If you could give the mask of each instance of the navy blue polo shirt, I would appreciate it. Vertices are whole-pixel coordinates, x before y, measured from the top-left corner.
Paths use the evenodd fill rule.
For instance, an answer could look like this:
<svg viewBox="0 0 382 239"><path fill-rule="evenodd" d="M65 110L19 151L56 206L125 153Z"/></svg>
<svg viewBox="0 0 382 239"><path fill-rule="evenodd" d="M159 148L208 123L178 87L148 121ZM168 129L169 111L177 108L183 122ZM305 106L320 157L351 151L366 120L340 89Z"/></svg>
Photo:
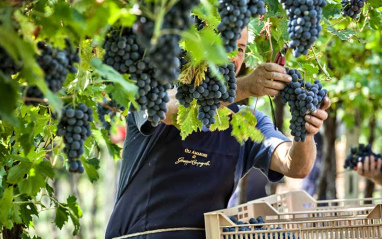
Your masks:
<svg viewBox="0 0 382 239"><path fill-rule="evenodd" d="M284 175L269 169L272 153L279 144L290 140L274 128L272 121L263 113L256 111L255 115L258 121L257 128L264 134L265 138L260 144L249 140L241 146L231 134L232 128L222 131L211 132L205 128L200 132L194 132L184 140L181 139L178 129L171 125L161 124L154 129L147 120L147 116L142 112L131 112L127 118L127 135L124 143L121 173L116 204L108 225L105 238L109 239L129 234L160 229L186 227L204 228L204 213L215 210L225 208L240 179L253 167L259 168L266 175L270 181L279 181ZM134 237L141 239L200 239L205 238L205 231L178 231L152 234ZM229 107L236 112L242 107L234 104Z"/></svg>

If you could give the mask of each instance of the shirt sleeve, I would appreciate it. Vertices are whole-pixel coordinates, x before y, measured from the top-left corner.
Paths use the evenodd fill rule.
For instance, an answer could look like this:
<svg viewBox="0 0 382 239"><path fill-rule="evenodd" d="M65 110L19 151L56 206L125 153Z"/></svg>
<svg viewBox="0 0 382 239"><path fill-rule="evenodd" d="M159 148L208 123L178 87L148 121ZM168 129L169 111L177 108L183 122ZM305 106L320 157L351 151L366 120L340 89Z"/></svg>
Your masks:
<svg viewBox="0 0 382 239"><path fill-rule="evenodd" d="M256 127L261 131L264 136L264 140L260 143L257 143L249 140L245 143L244 156L244 162L242 176L243 176L253 167L259 168L268 178L269 181L274 182L281 180L284 175L273 170L269 169L272 155L275 150L281 143L286 142L292 141L289 139L276 129L273 123L269 117L257 110L256 111L255 115L258 122Z"/></svg>
<svg viewBox="0 0 382 239"><path fill-rule="evenodd" d="M138 129L140 133L146 136L152 135L154 132L156 128L155 126L154 128L148 120L148 115L146 111L129 111L128 119L128 123L129 122L135 125Z"/></svg>

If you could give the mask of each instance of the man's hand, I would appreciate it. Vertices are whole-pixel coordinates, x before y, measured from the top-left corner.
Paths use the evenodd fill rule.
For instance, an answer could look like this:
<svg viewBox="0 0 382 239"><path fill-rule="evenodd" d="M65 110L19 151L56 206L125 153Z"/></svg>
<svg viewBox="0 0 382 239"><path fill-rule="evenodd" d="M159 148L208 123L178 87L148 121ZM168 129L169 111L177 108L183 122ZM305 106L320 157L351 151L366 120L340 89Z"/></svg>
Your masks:
<svg viewBox="0 0 382 239"><path fill-rule="evenodd" d="M246 98L253 96L259 97L265 95L274 96L278 95L281 90L283 90L288 82L292 81L292 79L287 73L285 68L275 63L263 63L256 68L253 72L248 75L238 79L238 88L241 88L244 92Z"/></svg>
<svg viewBox="0 0 382 239"><path fill-rule="evenodd" d="M323 124L324 121L328 118L328 114L325 110L329 108L331 104L329 97L325 97L320 108L314 112L313 111L310 115L306 115L305 118L306 121L305 126L308 133L308 135L314 136L317 132L318 133Z"/></svg>
<svg viewBox="0 0 382 239"><path fill-rule="evenodd" d="M371 180L375 183L381 185L382 185L382 174L381 170L382 166L382 159L377 159L379 160L375 162L375 160L374 156L369 156L371 157L365 157L365 159L363 163L362 162L358 162L357 167L357 173L361 176L367 178Z"/></svg>

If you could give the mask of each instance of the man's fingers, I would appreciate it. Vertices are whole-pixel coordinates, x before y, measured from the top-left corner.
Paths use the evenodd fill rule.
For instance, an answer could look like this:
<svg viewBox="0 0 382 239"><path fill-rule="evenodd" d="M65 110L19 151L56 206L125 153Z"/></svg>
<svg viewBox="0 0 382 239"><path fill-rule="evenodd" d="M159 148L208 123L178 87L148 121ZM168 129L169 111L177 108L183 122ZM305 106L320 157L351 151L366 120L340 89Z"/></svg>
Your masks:
<svg viewBox="0 0 382 239"><path fill-rule="evenodd" d="M266 80L264 83L264 87L276 90L282 90L287 86L284 83L277 81Z"/></svg>
<svg viewBox="0 0 382 239"><path fill-rule="evenodd" d="M279 93L279 91L277 90L272 89L268 88L265 88L265 94L270 96L273 97L278 95Z"/></svg>
<svg viewBox="0 0 382 239"><path fill-rule="evenodd" d="M287 74L275 72L274 71L272 72L265 72L264 76L268 79L270 80L272 79L276 81L289 82L293 81L292 80L291 76L287 75Z"/></svg>
<svg viewBox="0 0 382 239"><path fill-rule="evenodd" d="M369 157L365 157L363 165L364 167L364 173L365 175L369 173L370 167Z"/></svg>
<svg viewBox="0 0 382 239"><path fill-rule="evenodd" d="M269 72L273 72L286 73L286 69L282 66L275 63L264 63L263 65L265 70Z"/></svg>
<svg viewBox="0 0 382 239"><path fill-rule="evenodd" d="M323 121L327 119L328 117L328 113L325 111L321 109L317 109L319 110L315 110L317 111L310 113L314 116L322 120Z"/></svg>
<svg viewBox="0 0 382 239"><path fill-rule="evenodd" d="M324 110L328 109L331 105L331 102L329 98L328 97L324 97L324 99L321 105L320 109Z"/></svg>
<svg viewBox="0 0 382 239"><path fill-rule="evenodd" d="M359 175L364 176L363 167L362 162L358 162L357 165L357 171Z"/></svg>
<svg viewBox="0 0 382 239"><path fill-rule="evenodd" d="M381 174L382 164L382 159L379 158L378 161L377 166L377 170L376 174L378 175Z"/></svg>
<svg viewBox="0 0 382 239"><path fill-rule="evenodd" d="M305 127L308 132L308 133L313 135L319 132L319 128L318 128L311 124L307 122L305 123Z"/></svg>
<svg viewBox="0 0 382 239"><path fill-rule="evenodd" d="M369 163L370 167L369 165L370 176L374 176L376 167L374 159L374 156L370 156L369 159Z"/></svg>
<svg viewBox="0 0 382 239"><path fill-rule="evenodd" d="M314 116L308 115L306 115L305 118L306 122L307 122L317 128L321 128L321 127L323 123L323 121L318 118Z"/></svg>

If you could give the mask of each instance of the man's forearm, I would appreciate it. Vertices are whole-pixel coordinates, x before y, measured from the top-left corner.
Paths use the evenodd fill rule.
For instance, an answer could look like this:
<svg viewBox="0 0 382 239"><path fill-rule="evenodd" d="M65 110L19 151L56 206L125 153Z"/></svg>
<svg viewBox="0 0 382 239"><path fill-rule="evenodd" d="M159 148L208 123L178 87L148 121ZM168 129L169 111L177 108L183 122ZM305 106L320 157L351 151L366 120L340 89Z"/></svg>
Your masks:
<svg viewBox="0 0 382 239"><path fill-rule="evenodd" d="M275 171L279 172L289 177L296 178L303 178L307 176L311 170L313 166L314 162L316 158L316 147L314 137L311 135L306 137L306 142L299 142L293 141L293 143L284 143L280 145L275 149L277 153L273 155L270 168Z"/></svg>
<svg viewBox="0 0 382 239"><path fill-rule="evenodd" d="M307 176L310 172L313 167L316 157L317 152L316 151L316 146L313 135L311 135L306 137L306 142L298 142L294 141L292 146L289 152L288 158L290 159L289 161L290 167L288 172L298 178L303 178Z"/></svg>

